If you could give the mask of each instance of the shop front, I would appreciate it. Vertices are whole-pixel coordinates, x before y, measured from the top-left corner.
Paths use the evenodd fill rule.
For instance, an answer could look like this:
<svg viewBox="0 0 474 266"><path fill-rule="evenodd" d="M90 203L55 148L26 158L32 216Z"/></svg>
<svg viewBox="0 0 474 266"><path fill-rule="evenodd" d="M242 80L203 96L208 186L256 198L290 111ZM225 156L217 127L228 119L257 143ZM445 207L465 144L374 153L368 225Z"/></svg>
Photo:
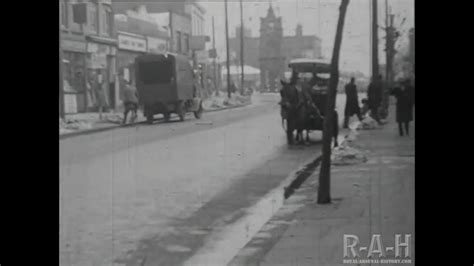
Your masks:
<svg viewBox="0 0 474 266"><path fill-rule="evenodd" d="M135 71L134 62L136 57L145 54L147 51L147 42L145 37L140 35L123 32L118 32L118 41L117 64L117 68L118 74L123 78L119 78L121 83L128 82L132 81L132 84L135 84ZM120 84L120 89L119 93L122 94L124 88L123 84Z"/></svg>
<svg viewBox="0 0 474 266"><path fill-rule="evenodd" d="M86 86L87 90L86 98L87 104L89 110L97 110L101 105L106 110L111 108L115 108L116 102L115 82L116 78L115 63L117 51L116 47L116 43L114 40L97 42L97 40L90 38L87 44L86 67L87 65L87 82Z"/></svg>
<svg viewBox="0 0 474 266"><path fill-rule="evenodd" d="M86 52L86 42L82 40L69 40L65 39L61 41L62 49L62 61L64 102L65 114L72 114L80 112L85 112L87 104L85 94L85 76Z"/></svg>

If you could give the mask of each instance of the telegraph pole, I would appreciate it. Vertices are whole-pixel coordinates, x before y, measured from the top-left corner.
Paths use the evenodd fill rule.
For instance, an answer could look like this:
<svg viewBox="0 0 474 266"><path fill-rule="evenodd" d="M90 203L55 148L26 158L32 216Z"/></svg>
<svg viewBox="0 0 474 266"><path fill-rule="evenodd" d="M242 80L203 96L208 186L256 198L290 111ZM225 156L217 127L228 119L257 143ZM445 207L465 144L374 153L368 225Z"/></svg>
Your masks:
<svg viewBox="0 0 474 266"><path fill-rule="evenodd" d="M240 38L241 36L240 45L241 51L240 55L241 65L241 95L243 95L244 89L244 33L243 14L243 5L242 0L240 0L240 11L241 27L241 31Z"/></svg>
<svg viewBox="0 0 474 266"><path fill-rule="evenodd" d="M377 19L378 21L377 14L377 0L372 0L372 78L375 78L379 73L379 69L378 50L378 26Z"/></svg>
<svg viewBox="0 0 474 266"><path fill-rule="evenodd" d="M393 64L395 53L396 53L395 48L395 44L397 40L399 34L396 30L394 26L394 15L389 12L388 4L387 0L385 1L386 8L386 46L385 50L386 54L386 89L383 95L383 106L386 114L388 114L389 97L389 93L388 88L392 87L394 77L393 68Z"/></svg>
<svg viewBox="0 0 474 266"><path fill-rule="evenodd" d="M388 115L389 95L388 88L390 88L392 83L392 62L391 51L393 48L392 30L392 26L390 22L390 16L388 4L388 0L385 0L385 20L386 40L385 38L386 44L386 49L385 47L386 55L386 65L385 74L386 80L382 97L382 103L383 111L382 118L386 118Z"/></svg>
<svg viewBox="0 0 474 266"><path fill-rule="evenodd" d="M390 51L389 53L390 47L390 42L391 38L389 20L390 15L389 14L388 4L388 0L385 0L385 20L386 40L386 67L385 72L387 84L388 85L390 78L390 66L391 68L390 61Z"/></svg>
<svg viewBox="0 0 474 266"><path fill-rule="evenodd" d="M212 18L212 29L213 41L212 46L213 44L213 50L215 54L214 55L213 61L214 77L214 84L216 91L216 96L219 96L219 90L217 82L217 71L216 60L217 54L215 46L215 30L214 19L214 15Z"/></svg>
<svg viewBox="0 0 474 266"><path fill-rule="evenodd" d="M230 73L230 61L229 46L228 27L228 15L227 0L225 0L225 23L226 43L226 55L227 79L227 86L228 98L231 98L231 91L230 80L231 82Z"/></svg>

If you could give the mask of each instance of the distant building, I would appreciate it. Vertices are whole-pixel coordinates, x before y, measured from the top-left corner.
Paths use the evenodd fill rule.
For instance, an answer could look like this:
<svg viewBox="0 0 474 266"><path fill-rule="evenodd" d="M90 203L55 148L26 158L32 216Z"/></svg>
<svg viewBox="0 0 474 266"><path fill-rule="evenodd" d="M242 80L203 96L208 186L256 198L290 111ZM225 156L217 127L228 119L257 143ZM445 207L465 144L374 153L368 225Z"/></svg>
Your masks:
<svg viewBox="0 0 474 266"><path fill-rule="evenodd" d="M280 78L284 78L284 74L287 70L288 62L292 59L305 57L314 58L318 58L322 56L321 38L313 35L304 35L302 25L297 25L294 36L283 36L282 31L282 24L281 17L276 17L274 13L271 4L265 18L261 18L260 37L251 37L251 32L247 29L244 30L244 64L261 69L261 81L262 89L270 88L275 89L274 83ZM236 57L232 61L240 60L240 27L236 27L236 38L229 38L229 48L231 52Z"/></svg>
<svg viewBox="0 0 474 266"><path fill-rule="evenodd" d="M249 38L253 37L252 36L252 32L250 28L248 28L244 27L244 37ZM234 38L239 39L240 37L241 31L241 27L239 26L235 28L235 35L236 37Z"/></svg>

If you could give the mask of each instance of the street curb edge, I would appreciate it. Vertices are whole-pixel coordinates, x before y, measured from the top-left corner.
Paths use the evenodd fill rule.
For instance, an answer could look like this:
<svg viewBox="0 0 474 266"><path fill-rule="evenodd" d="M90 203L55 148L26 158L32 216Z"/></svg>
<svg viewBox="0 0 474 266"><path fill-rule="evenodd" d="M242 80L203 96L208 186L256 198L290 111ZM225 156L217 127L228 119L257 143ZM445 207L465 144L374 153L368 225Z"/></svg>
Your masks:
<svg viewBox="0 0 474 266"><path fill-rule="evenodd" d="M108 127L97 128L93 129L78 131L69 133L61 134L59 136L60 141L61 140L65 139L82 135L86 135L96 133L122 128L130 127L142 124L146 124L146 121L140 121L142 122L137 122L129 124L123 125L121 124ZM242 105L227 107L219 109L209 110L205 110L204 113L207 113L221 111L249 106L251 104L245 104L243 105ZM159 119L154 119L154 122L163 120L163 118L157 118Z"/></svg>

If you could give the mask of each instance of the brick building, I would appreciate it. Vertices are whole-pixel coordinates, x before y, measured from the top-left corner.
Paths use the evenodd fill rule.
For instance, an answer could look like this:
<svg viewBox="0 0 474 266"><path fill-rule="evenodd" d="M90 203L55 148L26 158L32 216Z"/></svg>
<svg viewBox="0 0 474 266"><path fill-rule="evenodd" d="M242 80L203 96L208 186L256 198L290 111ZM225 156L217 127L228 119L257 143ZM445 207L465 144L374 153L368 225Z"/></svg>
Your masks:
<svg viewBox="0 0 474 266"><path fill-rule="evenodd" d="M123 75L124 79L133 83L135 82L135 71L134 62L136 57L148 53L156 53L160 54L165 53L169 50L169 36L167 30L157 25L155 21L149 18L142 16L145 10L129 10L126 15L120 14L115 14L115 24L117 32L118 43L117 62L117 72ZM122 85L119 89L123 89Z"/></svg>
<svg viewBox="0 0 474 266"><path fill-rule="evenodd" d="M261 69L261 78L262 88L275 87L269 83L274 83L276 79L284 77L284 73L287 69L288 62L292 59L305 57L314 58L318 58L322 56L321 38L313 35L304 35L302 25L297 25L294 36L283 36L282 31L282 22L281 17L276 17L272 7L270 4L266 17L261 18L260 35L252 38L251 33L248 29L244 29L244 64ZM231 60L236 61L240 59L240 27L236 28L236 38L229 38L229 48L231 52L235 57Z"/></svg>
<svg viewBox="0 0 474 266"><path fill-rule="evenodd" d="M115 33L111 1L103 0L96 1L78 0L59 0L60 30L61 36L60 40L62 56L61 68L63 79L64 105L66 113L73 113L90 111L97 107L97 88L101 88L105 95L105 101L109 107L114 107L115 103L115 63L117 47L117 41ZM88 80L93 80L96 90L88 89L86 85Z"/></svg>
<svg viewBox="0 0 474 266"><path fill-rule="evenodd" d="M130 10L141 10L147 14L141 14L152 18L161 26L166 27L170 35L169 50L173 52L186 55L191 56L190 45L191 38L194 36L200 36L204 34L205 20L204 21L205 10L197 1L185 0L177 0L173 1L165 0L146 1L130 0L127 1L115 0L113 2L115 13L125 14Z"/></svg>

